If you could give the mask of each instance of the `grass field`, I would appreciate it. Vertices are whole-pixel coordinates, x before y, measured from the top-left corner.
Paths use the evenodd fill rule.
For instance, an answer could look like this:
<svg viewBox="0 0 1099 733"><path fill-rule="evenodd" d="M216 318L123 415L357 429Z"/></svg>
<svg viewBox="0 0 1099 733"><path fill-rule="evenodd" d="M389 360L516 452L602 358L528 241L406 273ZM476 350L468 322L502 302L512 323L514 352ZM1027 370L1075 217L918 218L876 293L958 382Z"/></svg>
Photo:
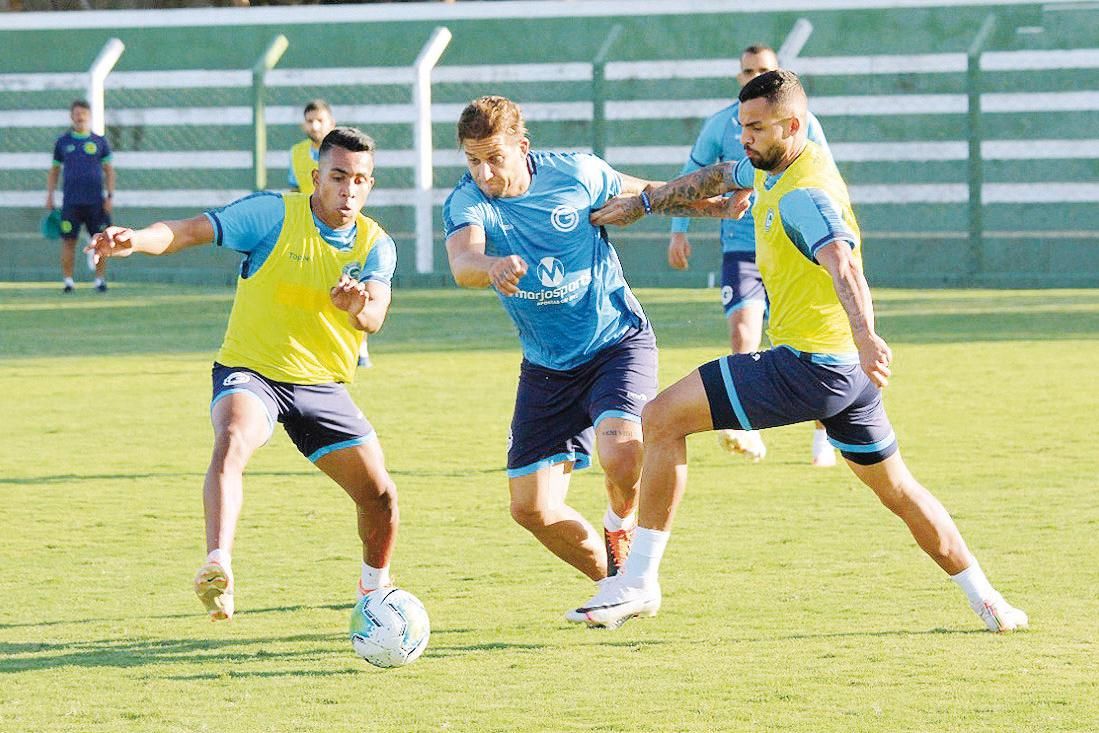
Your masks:
<svg viewBox="0 0 1099 733"><path fill-rule="evenodd" d="M769 431L767 462L751 466L722 453L711 435L691 439L691 482L663 567L664 609L656 619L631 622L615 633L568 626L561 612L591 595L590 583L549 555L509 519L502 462L519 358L516 339L494 297L486 292L397 290L391 320L371 345L375 363L351 389L380 435L401 496L402 524L394 569L398 582L425 601L433 621L432 644L418 663L392 672L373 669L354 656L344 633L359 567L352 503L299 455L281 431L251 464L235 559L238 614L231 624L209 624L189 586L202 555L201 484L209 453L209 365L222 334L232 295L224 289L119 284L103 297L85 288L64 299L53 284L0 284L0 517L0 732L321 731L1094 731L1099 730L1099 429L1099 291L879 291L879 329L895 349L895 377L885 400L908 462L950 509L995 585L1032 617L1030 633L1000 636L986 634L958 591L917 548L905 529L844 469L810 469L807 425ZM663 385L722 352L725 336L714 291L640 290L658 332ZM593 520L603 512L601 476L596 468L575 476L571 500Z"/></svg>

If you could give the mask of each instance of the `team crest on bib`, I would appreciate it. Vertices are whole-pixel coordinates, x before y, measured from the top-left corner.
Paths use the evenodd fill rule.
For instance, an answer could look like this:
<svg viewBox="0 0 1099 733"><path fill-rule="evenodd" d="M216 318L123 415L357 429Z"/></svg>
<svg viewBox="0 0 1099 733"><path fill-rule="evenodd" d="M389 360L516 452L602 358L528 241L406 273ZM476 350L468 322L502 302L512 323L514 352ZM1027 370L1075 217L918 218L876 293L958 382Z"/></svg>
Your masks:
<svg viewBox="0 0 1099 733"><path fill-rule="evenodd" d="M765 218L764 227L765 231L769 232L773 223L774 217L774 209L768 209L767 214Z"/></svg>
<svg viewBox="0 0 1099 733"><path fill-rule="evenodd" d="M355 280L360 280L362 275L362 268L360 264L355 261L344 266L342 270L342 273Z"/></svg>
<svg viewBox="0 0 1099 733"><path fill-rule="evenodd" d="M223 380L223 386L231 386L246 383L250 381L250 374L243 372L233 372Z"/></svg>
<svg viewBox="0 0 1099 733"><path fill-rule="evenodd" d="M578 226L580 219L579 213L576 208L568 205L559 205L552 210L551 217L551 223L554 228L559 231L565 233L573 231Z"/></svg>

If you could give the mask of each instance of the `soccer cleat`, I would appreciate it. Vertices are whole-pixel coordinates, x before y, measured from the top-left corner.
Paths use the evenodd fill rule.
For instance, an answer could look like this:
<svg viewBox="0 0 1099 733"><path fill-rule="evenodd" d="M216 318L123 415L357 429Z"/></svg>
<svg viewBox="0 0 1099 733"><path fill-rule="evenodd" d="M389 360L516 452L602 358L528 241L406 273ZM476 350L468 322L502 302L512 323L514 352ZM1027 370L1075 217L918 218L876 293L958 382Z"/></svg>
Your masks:
<svg viewBox="0 0 1099 733"><path fill-rule="evenodd" d="M976 604L971 604L972 608L985 623L989 630L998 633L1028 629L1028 618L1026 613L1020 609L1014 608L1006 602L1000 593L994 592L993 596Z"/></svg>
<svg viewBox="0 0 1099 733"><path fill-rule="evenodd" d="M616 575L624 566L631 546L634 533L634 529L624 530L609 530L604 527L603 531L607 560L607 573L608 577Z"/></svg>
<svg viewBox="0 0 1099 733"><path fill-rule="evenodd" d="M194 582L194 589L196 594L205 607L212 621L226 620L231 619L234 612L233 583L232 573L229 569L216 562L208 562L201 567L196 575Z"/></svg>
<svg viewBox="0 0 1099 733"><path fill-rule="evenodd" d="M357 361L357 366L363 368L369 368L373 365L368 355L364 355L360 354Z"/></svg>
<svg viewBox="0 0 1099 733"><path fill-rule="evenodd" d="M651 617L656 615L661 605L661 594L659 586L655 581L640 586L630 585L623 576L617 575L598 581L599 591L583 606L566 612L565 617L569 622L586 624L590 628L616 629L630 619L637 617Z"/></svg>
<svg viewBox="0 0 1099 733"><path fill-rule="evenodd" d="M95 287L96 290L101 293L107 292L108 288L106 281L103 281L98 284Z"/></svg>
<svg viewBox="0 0 1099 733"><path fill-rule="evenodd" d="M727 452L744 455L754 463L758 463L765 458L767 450L758 431L754 430L749 431L741 430L719 430L718 435L718 442Z"/></svg>
<svg viewBox="0 0 1099 733"><path fill-rule="evenodd" d="M830 444L822 450L814 452L811 462L811 465L815 467L834 467L837 463L836 452Z"/></svg>
<svg viewBox="0 0 1099 733"><path fill-rule="evenodd" d="M63 293L71 293L75 291L75 287L72 285L68 284L64 284L63 287Z"/></svg>

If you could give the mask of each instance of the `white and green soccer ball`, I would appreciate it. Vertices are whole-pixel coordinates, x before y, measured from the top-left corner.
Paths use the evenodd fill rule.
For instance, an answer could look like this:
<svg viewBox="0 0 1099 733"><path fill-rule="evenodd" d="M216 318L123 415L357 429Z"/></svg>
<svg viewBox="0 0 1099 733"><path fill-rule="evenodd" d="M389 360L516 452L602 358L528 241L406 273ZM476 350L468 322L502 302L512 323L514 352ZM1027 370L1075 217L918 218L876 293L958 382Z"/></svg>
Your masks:
<svg viewBox="0 0 1099 733"><path fill-rule="evenodd" d="M404 590L390 587L373 591L362 597L352 611L350 622L350 640L357 654L372 665L387 668L403 666L415 661L423 652L427 646L430 634L430 625L428 615L422 603L412 594Z"/></svg>

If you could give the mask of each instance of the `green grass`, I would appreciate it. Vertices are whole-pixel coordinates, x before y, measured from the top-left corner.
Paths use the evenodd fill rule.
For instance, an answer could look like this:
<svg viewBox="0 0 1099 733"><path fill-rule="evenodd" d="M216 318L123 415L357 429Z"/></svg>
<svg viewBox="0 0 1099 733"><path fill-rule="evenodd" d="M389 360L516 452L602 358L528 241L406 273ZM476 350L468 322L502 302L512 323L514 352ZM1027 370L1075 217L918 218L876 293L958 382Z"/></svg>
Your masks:
<svg viewBox="0 0 1099 733"><path fill-rule="evenodd" d="M54 285L0 284L0 704L0 731L753 731L1095 731L1099 727L1099 634L1096 629L1099 541L1096 363L1099 359L1099 291L878 291L879 327L895 349L895 378L885 397L907 461L951 510L994 583L1032 616L1032 632L998 637L983 632L958 591L916 547L906 531L845 469L811 470L807 425L768 431L768 461L752 466L722 454L711 435L691 438L691 481L663 567L664 609L656 619L632 622L614 633L567 626L560 613L590 595L590 583L553 558L509 519L502 462L519 358L514 333L491 294L480 292L398 290L388 327L371 342L375 364L351 390L378 430L401 495L402 525L394 568L398 581L425 601L433 622L432 641L422 660L403 670L377 671L354 657L345 635L359 555L350 500L302 458L281 431L250 465L235 560L238 614L231 624L209 624L189 587L202 555L201 484L210 449L209 368L232 298L226 289L118 284L104 297L85 288L64 299ZM722 352L726 338L713 291L640 290L658 331L663 385ZM577 474L570 499L593 520L603 512L601 477L597 469Z"/></svg>

